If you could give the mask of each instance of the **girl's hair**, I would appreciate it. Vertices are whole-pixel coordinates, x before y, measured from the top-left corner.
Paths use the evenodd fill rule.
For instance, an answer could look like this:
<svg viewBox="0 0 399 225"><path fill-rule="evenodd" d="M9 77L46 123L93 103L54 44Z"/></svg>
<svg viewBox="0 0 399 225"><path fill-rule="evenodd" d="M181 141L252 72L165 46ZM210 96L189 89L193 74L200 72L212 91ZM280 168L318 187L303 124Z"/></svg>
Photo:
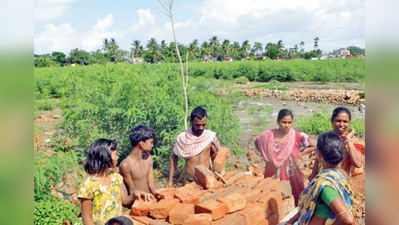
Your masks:
<svg viewBox="0 0 399 225"><path fill-rule="evenodd" d="M277 120L278 122L286 116L291 116L293 120L294 118L294 116L291 110L287 109L281 109L278 114Z"/></svg>
<svg viewBox="0 0 399 225"><path fill-rule="evenodd" d="M338 107L336 108L335 108L332 114L331 121L332 122L334 121L335 117L337 117L340 113L344 113L348 114L349 118L350 121L351 119L351 113L349 109L345 107Z"/></svg>
<svg viewBox="0 0 399 225"><path fill-rule="evenodd" d="M342 142L339 136L333 132L327 132L319 135L317 143L317 151L319 151L326 162L330 164L335 166L343 160L344 147Z"/></svg>
<svg viewBox="0 0 399 225"><path fill-rule="evenodd" d="M88 151L88 152L84 168L87 173L91 175L96 174L103 172L112 166L113 161L111 155L111 151L116 151L117 149L117 142L116 140L112 140L101 138L102 139L97 139L91 146Z"/></svg>

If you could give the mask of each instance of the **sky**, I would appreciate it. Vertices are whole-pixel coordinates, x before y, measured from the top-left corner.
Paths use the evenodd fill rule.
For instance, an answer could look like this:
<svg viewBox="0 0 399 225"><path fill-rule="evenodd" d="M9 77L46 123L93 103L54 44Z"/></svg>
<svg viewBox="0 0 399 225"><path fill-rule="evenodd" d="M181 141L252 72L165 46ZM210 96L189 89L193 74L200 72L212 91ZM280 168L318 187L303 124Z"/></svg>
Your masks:
<svg viewBox="0 0 399 225"><path fill-rule="evenodd" d="M306 51L313 49L314 37L319 37L319 49L326 51L331 51L338 48L352 46L365 47L365 0L359 0L193 0L175 0L173 10L174 21L178 42L186 45L196 39L201 43L208 40L213 36L217 36L221 42L225 39L229 39L231 43L236 41L240 43L248 39L252 45L255 41L260 42L265 46L268 42L277 43L281 38L285 47L290 48L304 40ZM159 0L34 0L34 54L41 54L50 53L54 51L69 53L71 49L77 48L89 51L94 51L102 48L102 41L106 38L115 38L121 49L130 50L133 40L140 40L144 47L150 38L155 38L159 43L162 39L169 43L174 39L170 26L170 18L165 15Z"/></svg>

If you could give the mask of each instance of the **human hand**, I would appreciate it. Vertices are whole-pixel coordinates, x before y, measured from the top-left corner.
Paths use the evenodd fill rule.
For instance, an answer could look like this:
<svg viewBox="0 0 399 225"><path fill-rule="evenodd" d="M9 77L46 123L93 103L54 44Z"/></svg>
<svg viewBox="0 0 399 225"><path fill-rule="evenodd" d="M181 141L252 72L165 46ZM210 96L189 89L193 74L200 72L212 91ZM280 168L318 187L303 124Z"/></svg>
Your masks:
<svg viewBox="0 0 399 225"><path fill-rule="evenodd" d="M348 135L347 136L348 139L352 139L354 137L355 133L355 129L351 128L350 127L350 131Z"/></svg>
<svg viewBox="0 0 399 225"><path fill-rule="evenodd" d="M141 191L134 191L133 194L136 199L140 199L140 198L146 201L156 200L155 199L155 198L152 194Z"/></svg>

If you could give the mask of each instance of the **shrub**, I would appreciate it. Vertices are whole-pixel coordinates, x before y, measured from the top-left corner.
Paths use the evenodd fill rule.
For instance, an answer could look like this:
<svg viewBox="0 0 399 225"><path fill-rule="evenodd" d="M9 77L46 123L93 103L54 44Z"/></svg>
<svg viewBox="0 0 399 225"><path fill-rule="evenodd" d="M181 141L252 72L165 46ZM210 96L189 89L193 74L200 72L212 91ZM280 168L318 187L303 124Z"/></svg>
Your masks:
<svg viewBox="0 0 399 225"><path fill-rule="evenodd" d="M71 224L81 224L80 213L80 207L69 202L65 200L53 197L47 200L35 201L34 206L34 224L37 225L60 224L63 224L64 220L69 220Z"/></svg>
<svg viewBox="0 0 399 225"><path fill-rule="evenodd" d="M56 99L39 99L41 100L36 100L35 103L35 108L36 106L38 110L50 110L54 109L54 108L56 105Z"/></svg>
<svg viewBox="0 0 399 225"><path fill-rule="evenodd" d="M242 76L238 78L236 78L235 83L238 84L247 84L249 82L248 78L247 78L243 76Z"/></svg>

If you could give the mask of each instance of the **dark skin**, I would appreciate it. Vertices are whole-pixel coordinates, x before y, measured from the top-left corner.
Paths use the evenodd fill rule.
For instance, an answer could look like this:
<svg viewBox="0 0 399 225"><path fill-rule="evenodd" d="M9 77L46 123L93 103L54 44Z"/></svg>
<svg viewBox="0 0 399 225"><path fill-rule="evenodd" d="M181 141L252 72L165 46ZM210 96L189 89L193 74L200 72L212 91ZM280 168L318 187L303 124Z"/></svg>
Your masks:
<svg viewBox="0 0 399 225"><path fill-rule="evenodd" d="M353 216L344 202L341 198L335 198L330 204L329 206L332 211L337 217L334 222L333 225L350 225L354 223L355 221ZM348 175L345 171L340 168L339 164L335 165L332 165L325 161L323 157L322 157L320 153L317 153L317 158L322 164L324 169L336 169L343 175L348 179ZM311 219L309 223L309 225L324 225L326 221L326 219L318 216L314 214ZM299 213L296 214L296 215L289 220L286 224L294 224L299 218Z"/></svg>
<svg viewBox="0 0 399 225"><path fill-rule="evenodd" d="M361 153L357 151L355 146L352 140L350 139L354 138L355 133L355 129L350 129L349 134L347 131L350 125L350 118L348 114L344 112L340 112L334 119L333 117L332 126L334 133L335 133L340 136L342 140L347 142L348 144L348 148L347 152L349 156L349 158L353 166L357 167L355 168L360 168L362 165L362 158L364 158ZM315 162L310 179L311 180L317 175L318 171L318 168L319 162L316 158ZM349 165L345 170L347 174L351 175L351 168Z"/></svg>
<svg viewBox="0 0 399 225"><path fill-rule="evenodd" d="M130 154L122 161L119 167L120 171L129 194L131 193L138 198L143 197L147 201L154 199L153 195L156 190L155 181L153 173L153 160L150 154L150 152L153 146L153 138L147 139L149 140L139 142L134 148ZM143 153L144 153L149 155L147 159L143 159Z"/></svg>
<svg viewBox="0 0 399 225"><path fill-rule="evenodd" d="M207 168L210 168L210 160L214 160L216 156L217 152L216 146L211 142L201 153L189 159L185 159L186 163L185 167L187 175L194 178L195 170L195 166L199 165L203 165ZM201 118L203 119L196 118L190 121L192 128L191 128L194 135L198 137L202 135L202 134L205 129L207 122L207 117ZM171 162L169 174L169 180L167 184L166 183L166 188L173 188L173 177L175 173L177 165L178 157L174 153L171 158Z"/></svg>

